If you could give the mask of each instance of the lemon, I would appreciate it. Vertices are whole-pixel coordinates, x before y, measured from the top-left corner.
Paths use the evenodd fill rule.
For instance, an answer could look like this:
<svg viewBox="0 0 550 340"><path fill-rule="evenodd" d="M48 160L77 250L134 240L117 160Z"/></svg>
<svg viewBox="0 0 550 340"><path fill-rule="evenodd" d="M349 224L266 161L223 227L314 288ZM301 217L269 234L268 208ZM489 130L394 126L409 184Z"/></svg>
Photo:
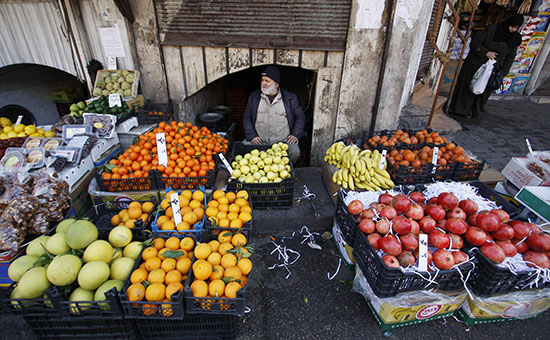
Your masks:
<svg viewBox="0 0 550 340"><path fill-rule="evenodd" d="M17 133L19 133L25 130L25 125L21 124L19 124L14 127L14 131Z"/></svg>
<svg viewBox="0 0 550 340"><path fill-rule="evenodd" d="M7 126L5 127L4 127L3 131L5 132L3 133L8 133L12 131L13 131L13 127L11 126Z"/></svg>
<svg viewBox="0 0 550 340"><path fill-rule="evenodd" d="M3 132L1 133L0 134L0 139L4 139L8 138L7 134Z"/></svg>
<svg viewBox="0 0 550 340"><path fill-rule="evenodd" d="M45 133L45 130L41 128L38 128L36 132L42 135L46 134Z"/></svg>
<svg viewBox="0 0 550 340"><path fill-rule="evenodd" d="M44 135L46 136L44 137L54 137L55 135L56 134L52 131L46 131Z"/></svg>
<svg viewBox="0 0 550 340"><path fill-rule="evenodd" d="M0 126L4 127L9 126L12 124L12 123L10 119L5 117L1 117L0 120Z"/></svg>
<svg viewBox="0 0 550 340"><path fill-rule="evenodd" d="M34 133L29 135L31 137L41 137L42 135L38 133Z"/></svg>
<svg viewBox="0 0 550 340"><path fill-rule="evenodd" d="M24 132L19 132L17 135L17 137L27 137L27 134L23 131Z"/></svg>
<svg viewBox="0 0 550 340"><path fill-rule="evenodd" d="M29 135L33 134L37 132L37 128L33 125L29 125L25 127L24 126L24 130L27 135Z"/></svg>
<svg viewBox="0 0 550 340"><path fill-rule="evenodd" d="M17 133L13 131L9 131L7 135L9 139L10 138L17 137Z"/></svg>

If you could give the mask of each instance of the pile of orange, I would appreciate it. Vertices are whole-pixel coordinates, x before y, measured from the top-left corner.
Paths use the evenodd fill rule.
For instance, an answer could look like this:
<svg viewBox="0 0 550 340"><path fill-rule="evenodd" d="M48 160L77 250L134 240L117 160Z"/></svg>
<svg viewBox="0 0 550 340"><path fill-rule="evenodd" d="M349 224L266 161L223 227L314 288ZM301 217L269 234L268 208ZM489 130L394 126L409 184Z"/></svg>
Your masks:
<svg viewBox="0 0 550 340"><path fill-rule="evenodd" d="M171 177L201 177L206 176L207 172L215 167L213 155L228 150L228 141L220 135L211 132L205 127L200 127L187 123L173 121L171 122L162 122L154 129L139 136L139 142L129 147L120 157L109 160L109 165L101 175L103 179L119 179L148 177L151 170L159 170L162 176ZM168 161L166 165L159 164L156 137L156 133L165 133Z"/></svg>
<svg viewBox="0 0 550 340"><path fill-rule="evenodd" d="M249 196L247 190L241 190L237 192L225 192L222 190L217 190L212 193L212 198L208 203L205 213L212 226L226 228L242 228L244 224L252 219L252 210L248 201Z"/></svg>
<svg viewBox="0 0 550 340"><path fill-rule="evenodd" d="M111 219L111 223L114 227L123 225L129 228L134 228L134 225L137 220L141 220L145 223L148 216L154 208L154 202L146 202L142 203L138 201L134 201L129 204L128 209L123 209L117 214L113 215Z"/></svg>
<svg viewBox="0 0 550 340"><path fill-rule="evenodd" d="M391 136L385 135L376 135L368 139L370 144L375 147L379 144L386 146L395 146L399 144L408 144L413 145L421 143L432 143L436 145L442 145L447 143L447 137L440 136L438 132L430 132L425 129L418 131L413 135L412 135L398 128Z"/></svg>
<svg viewBox="0 0 550 340"><path fill-rule="evenodd" d="M159 230L168 231L174 230L175 231L182 232L193 229L195 224L201 222L204 216L205 211L204 202L205 197L204 192L198 190L194 191L188 190L184 190L178 195L181 218L181 222L176 225L170 199L172 193L176 191L169 191L161 202L160 206L164 213L160 214L156 222Z"/></svg>
<svg viewBox="0 0 550 340"><path fill-rule="evenodd" d="M210 241L211 242L197 244L194 250L195 261L192 266L194 279L190 286L192 292L194 297L201 298L209 297L214 298L236 298L238 291L247 284L247 275L252 271L252 263L249 258L252 250L247 244L247 237L241 232L233 233L229 231L222 231L217 238ZM212 300L206 300L201 305L203 309L210 309ZM222 303L220 309L230 308L229 306Z"/></svg>
<svg viewBox="0 0 550 340"><path fill-rule="evenodd" d="M173 307L171 303L172 295L179 291L183 292L184 288L184 284L192 264L193 250L195 246L195 242L193 238L187 237L180 239L176 237L171 237L167 239L159 238L154 239L153 244L143 250L141 257L143 261L139 267L133 271L130 277L130 284L126 291L127 296L129 301L142 301L144 300L150 303L141 304L141 308L144 315L148 316L160 313L164 316L173 316ZM134 307L140 307L137 303Z"/></svg>
<svg viewBox="0 0 550 340"><path fill-rule="evenodd" d="M414 150L405 149L399 150L392 150L387 154L387 159L394 167L398 168L401 166L422 167L432 163L433 152L433 148L425 145L422 149ZM472 162L471 158L464 154L464 148L455 144L455 143L450 142L439 148L437 165L444 165L451 164L454 162L461 162L467 164L473 163Z"/></svg>

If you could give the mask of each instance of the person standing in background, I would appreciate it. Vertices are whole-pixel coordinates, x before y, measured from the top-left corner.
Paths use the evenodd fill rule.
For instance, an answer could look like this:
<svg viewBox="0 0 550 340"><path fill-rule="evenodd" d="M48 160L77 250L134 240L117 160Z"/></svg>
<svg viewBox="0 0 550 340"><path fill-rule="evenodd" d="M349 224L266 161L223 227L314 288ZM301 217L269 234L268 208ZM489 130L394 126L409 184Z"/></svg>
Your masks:
<svg viewBox="0 0 550 340"><path fill-rule="evenodd" d="M258 145L262 144L269 145L279 142L286 142L289 146L288 152L290 159L294 164L300 155L299 140L304 133L305 119L305 115L301 107L296 95L280 87L281 76L279 70L273 66L269 66L262 72L261 83L261 89L255 91L249 96L243 118L243 125L246 139L245 143L249 144Z"/></svg>
<svg viewBox="0 0 550 340"><path fill-rule="evenodd" d="M495 90L488 88L481 94L477 95L470 91L469 87L472 79L477 70L489 59L496 59L497 62L494 67L504 76L508 73L516 54L517 48L522 42L521 34L518 33L519 28L523 25L523 15L516 14L506 20L498 24L491 24L482 32L474 36L471 41L469 53L460 72L453 95L452 101L449 108L449 113L469 118L473 117L478 118L481 112L485 112L484 107L490 95Z"/></svg>

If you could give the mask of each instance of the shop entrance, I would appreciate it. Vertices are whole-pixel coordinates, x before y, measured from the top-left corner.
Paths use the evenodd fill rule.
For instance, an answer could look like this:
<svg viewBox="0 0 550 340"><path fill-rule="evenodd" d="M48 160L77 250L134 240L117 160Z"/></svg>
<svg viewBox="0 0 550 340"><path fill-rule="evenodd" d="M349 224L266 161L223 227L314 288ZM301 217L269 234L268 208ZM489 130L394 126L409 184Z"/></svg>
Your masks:
<svg viewBox="0 0 550 340"><path fill-rule="evenodd" d="M245 138L242 122L242 118L245 110L248 97L253 91L260 88L261 72L265 69L266 65L246 69L228 75L211 83L196 93L184 100L182 105L184 113L189 117L194 120L195 124L208 126L209 122L201 121L200 117L202 113L215 112L222 113L224 118L217 123L216 129L223 132L223 129L229 129L228 136L232 141L240 141ZM306 119L304 136L300 140L301 155L295 166L300 167L309 166L311 149L314 109L314 98L316 73L305 69L276 65L281 74L281 87L297 95L301 106L305 113Z"/></svg>

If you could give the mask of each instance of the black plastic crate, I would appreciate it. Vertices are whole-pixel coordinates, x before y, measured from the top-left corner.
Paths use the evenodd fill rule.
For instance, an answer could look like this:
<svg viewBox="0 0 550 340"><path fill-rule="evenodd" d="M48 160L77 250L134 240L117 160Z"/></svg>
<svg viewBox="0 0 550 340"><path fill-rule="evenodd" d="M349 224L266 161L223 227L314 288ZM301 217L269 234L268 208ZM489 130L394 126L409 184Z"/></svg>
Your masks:
<svg viewBox="0 0 550 340"><path fill-rule="evenodd" d="M189 314L182 320L165 319L161 320L153 319L140 320L136 324L141 339L150 339L154 340L163 338L170 339L187 339L191 340L198 339L213 339L226 340L235 339L238 333L240 318L235 316L227 315L203 314Z"/></svg>
<svg viewBox="0 0 550 340"><path fill-rule="evenodd" d="M139 124L155 124L163 121L167 122L172 119L172 101L170 98L168 103L159 103L153 104L151 100L146 100L145 105L138 108L138 114L137 116Z"/></svg>
<svg viewBox="0 0 550 340"><path fill-rule="evenodd" d="M240 231L245 231L250 232L252 229L253 220L252 219L244 224L242 228L231 228L221 227L217 225L214 225L212 221L207 217L205 217L205 219L204 228L212 232L215 231L219 231L228 230L233 232ZM248 200L251 210L253 210L253 206L250 196ZM227 190L224 192L234 192L236 195L236 191ZM207 207L207 205L206 204L205 211ZM252 217L252 213L251 211L251 215Z"/></svg>
<svg viewBox="0 0 550 340"><path fill-rule="evenodd" d="M188 177L173 177L163 176L159 171L154 171L157 178L158 189L163 190L167 188L171 188L175 190L192 189L198 189L199 187L212 188L215 186L217 176L219 168L219 163L215 156L215 165L214 169L208 170L206 176Z"/></svg>
<svg viewBox="0 0 550 340"><path fill-rule="evenodd" d="M467 181L478 180L483 169L485 164L485 159L480 161L475 161L469 164L467 164L460 162L456 162L456 167L451 180L458 181Z"/></svg>
<svg viewBox="0 0 550 340"><path fill-rule="evenodd" d="M400 165L399 168L396 167L389 162L387 164L387 170L391 177L393 182L397 185L404 185L417 184L431 182L430 176L431 174L431 165L429 165L418 167L406 166Z"/></svg>
<svg viewBox="0 0 550 340"><path fill-rule="evenodd" d="M404 273L398 268L390 268L386 266L369 242L366 235L361 232L357 232L356 238L353 250L353 255L358 265L364 274L374 293L379 297L391 297L403 292L430 289L438 289L450 291L464 288L464 282L460 279L468 277L468 272L474 269L474 265L470 262L466 262L455 268L448 270L440 270L432 280L428 281L428 273L425 273L426 279L415 273Z"/></svg>
<svg viewBox="0 0 550 340"><path fill-rule="evenodd" d="M59 317L61 316L60 307L60 302L58 297L47 296L34 299L11 299L10 296L13 290L16 286L16 283L12 283L9 287L0 287L0 301L1 309L3 313L7 312L27 317L44 316Z"/></svg>
<svg viewBox="0 0 550 340"><path fill-rule="evenodd" d="M140 319L137 323L142 322L142 319L168 319L181 320L184 316L184 311L183 298L184 292L180 291L172 295L170 302L149 302L144 299L141 301L130 301L126 293L127 288L131 285L130 278L132 273L144 262L142 256L143 249L132 269L131 273L124 283L121 290L118 294L124 317L128 319ZM181 285L185 285L183 281Z"/></svg>
<svg viewBox="0 0 550 340"><path fill-rule="evenodd" d="M378 143L375 145L369 140L373 137L377 135L381 137L386 136L390 139L398 130L382 130L377 132L364 131L362 135L361 139L363 143L363 149L369 149L374 150L376 149L380 151L387 150L389 151L395 149L405 149L416 150L420 149L426 145L426 143L409 144L402 142L398 141L393 145L385 145ZM412 137L418 130L400 129L404 132L408 133Z"/></svg>
<svg viewBox="0 0 550 340"><path fill-rule="evenodd" d="M478 190L478 194L485 198L489 199L499 204L502 208L504 210L512 217L514 217L518 215L520 211L515 205L511 203L491 188L486 184L478 180L471 181L469 184L477 188Z"/></svg>
<svg viewBox="0 0 550 340"><path fill-rule="evenodd" d="M113 288L105 293L106 300L102 301L68 301L69 292L66 293L63 291L64 287L57 287L53 286L46 293L53 298L59 298L58 303L60 314L63 318L70 319L90 318L107 319L122 319L124 316L116 288ZM75 289L78 286L73 284Z"/></svg>
<svg viewBox="0 0 550 340"><path fill-rule="evenodd" d="M452 162L454 163L449 163L444 165L438 164L440 165L434 165L432 164L428 165L432 168L429 170L429 174L428 177L430 181L443 181L452 179L455 172L456 164L456 162Z"/></svg>
<svg viewBox="0 0 550 340"><path fill-rule="evenodd" d="M150 171L147 177L136 178L116 179L103 179L101 175L103 172L95 172L94 175L96 179L98 187L100 191L116 192L125 191L140 191L157 190L156 176L155 171Z"/></svg>
<svg viewBox="0 0 550 340"><path fill-rule="evenodd" d="M271 148L271 145L259 144L261 145L245 144L240 141L236 141L233 145L231 157L232 161L237 155L243 155L250 152L255 149L256 149L260 151L265 151Z"/></svg>
<svg viewBox="0 0 550 340"><path fill-rule="evenodd" d="M351 247L353 248L359 223L352 214L348 212L347 206L344 201L344 193L342 189L337 192L337 201L335 213L334 217L336 221L340 227L344 241Z"/></svg>
<svg viewBox="0 0 550 340"><path fill-rule="evenodd" d="M139 334L133 320L123 319L117 319L101 318L103 319L91 318L65 319L43 316L37 316L33 317L25 316L24 319L35 336L40 339L111 339L115 340L120 339L126 339L131 340L139 338Z"/></svg>
<svg viewBox="0 0 550 340"><path fill-rule="evenodd" d="M128 208L129 204L135 200L127 199L121 199L123 200L105 202L94 205L85 215L84 217L89 218L92 223L94 223L98 230L111 230L115 227L111 223L112 217L121 211ZM150 201L137 201L142 204L146 202L153 202L153 209L149 212L145 222L140 219L135 222L132 231L137 231L141 232L147 228L150 227L155 217L155 212L157 208L157 198L152 195Z"/></svg>

